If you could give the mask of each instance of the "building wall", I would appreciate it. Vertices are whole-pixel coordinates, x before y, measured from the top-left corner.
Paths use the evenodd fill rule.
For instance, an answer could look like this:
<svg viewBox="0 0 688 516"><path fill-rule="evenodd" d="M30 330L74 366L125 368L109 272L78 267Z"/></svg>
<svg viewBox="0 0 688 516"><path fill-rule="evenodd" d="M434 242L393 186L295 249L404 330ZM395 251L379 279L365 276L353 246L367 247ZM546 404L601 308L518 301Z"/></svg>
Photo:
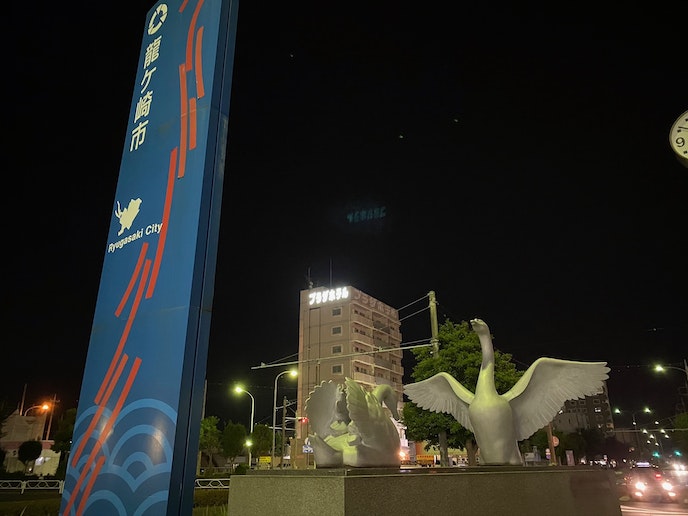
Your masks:
<svg viewBox="0 0 688 516"><path fill-rule="evenodd" d="M593 396L587 396L582 399L570 400L566 401L560 412L554 419L552 423L555 430L561 431L567 433L571 433L581 429L592 429L596 428L605 433L614 433L614 426L611 407L609 401L606 383L605 381L602 392Z"/></svg>
<svg viewBox="0 0 688 516"><path fill-rule="evenodd" d="M46 422L46 414L41 414L34 416L22 416L16 411L3 422L0 434L0 447L6 451L4 463L5 470L10 473L27 471L27 473L39 475L55 475L59 462L60 453L56 453L51 450L54 440L43 440ZM18 458L18 450L22 443L32 440L41 441L43 448L41 455L28 469Z"/></svg>

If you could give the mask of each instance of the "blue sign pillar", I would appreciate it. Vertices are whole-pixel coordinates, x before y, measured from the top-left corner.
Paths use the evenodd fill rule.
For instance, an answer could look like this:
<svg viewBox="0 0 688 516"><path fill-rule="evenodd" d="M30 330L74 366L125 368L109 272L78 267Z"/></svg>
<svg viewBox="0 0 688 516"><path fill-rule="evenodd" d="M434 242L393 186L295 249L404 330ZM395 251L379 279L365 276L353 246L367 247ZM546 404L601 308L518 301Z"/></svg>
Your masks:
<svg viewBox="0 0 688 516"><path fill-rule="evenodd" d="M213 298L238 5L238 0L176 0L157 2L147 14L122 157L88 351L60 515L191 515Z"/></svg>

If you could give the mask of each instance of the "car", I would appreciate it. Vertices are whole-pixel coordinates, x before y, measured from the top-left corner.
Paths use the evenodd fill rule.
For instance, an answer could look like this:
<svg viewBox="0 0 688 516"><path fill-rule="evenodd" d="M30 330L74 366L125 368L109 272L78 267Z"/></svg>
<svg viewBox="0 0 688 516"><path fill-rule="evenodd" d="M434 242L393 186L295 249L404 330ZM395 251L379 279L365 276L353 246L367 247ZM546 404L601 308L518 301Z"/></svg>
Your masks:
<svg viewBox="0 0 688 516"><path fill-rule="evenodd" d="M650 466L633 466L625 476L625 483L627 487L629 496L632 500L641 501L660 501L669 502L677 500L677 492L670 478L658 467L649 465Z"/></svg>

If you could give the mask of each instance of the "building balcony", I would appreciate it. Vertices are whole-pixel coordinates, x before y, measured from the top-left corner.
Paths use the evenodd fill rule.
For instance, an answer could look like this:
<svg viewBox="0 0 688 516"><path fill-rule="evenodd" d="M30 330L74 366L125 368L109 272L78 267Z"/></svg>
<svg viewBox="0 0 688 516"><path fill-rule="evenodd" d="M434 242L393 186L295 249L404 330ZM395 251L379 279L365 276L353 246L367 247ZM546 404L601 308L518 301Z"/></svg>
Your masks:
<svg viewBox="0 0 688 516"><path fill-rule="evenodd" d="M359 313L353 313L352 311L351 316L351 321L355 321L368 328L373 328L373 321L369 318Z"/></svg>
<svg viewBox="0 0 688 516"><path fill-rule="evenodd" d="M360 342L369 346L373 346L373 341L372 337L367 336L367 335L355 332L351 332L351 340Z"/></svg>
<svg viewBox="0 0 688 516"><path fill-rule="evenodd" d="M352 359L355 361L361 362L368 365L374 365L375 361L372 355L364 354L360 354L362 355L357 355Z"/></svg>
<svg viewBox="0 0 688 516"><path fill-rule="evenodd" d="M353 372L353 380L370 385L375 385L377 384L375 376L369 374L358 372Z"/></svg>

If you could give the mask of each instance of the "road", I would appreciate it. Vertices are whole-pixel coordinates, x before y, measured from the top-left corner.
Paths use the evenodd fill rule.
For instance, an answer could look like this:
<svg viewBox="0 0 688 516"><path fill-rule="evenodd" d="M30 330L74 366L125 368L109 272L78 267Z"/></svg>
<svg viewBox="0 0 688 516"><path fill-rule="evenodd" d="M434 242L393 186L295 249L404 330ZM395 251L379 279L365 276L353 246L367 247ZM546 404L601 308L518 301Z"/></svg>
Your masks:
<svg viewBox="0 0 688 516"><path fill-rule="evenodd" d="M688 516L688 504L668 503L634 502L620 502L622 514L624 516L635 516L639 515L652 516Z"/></svg>

